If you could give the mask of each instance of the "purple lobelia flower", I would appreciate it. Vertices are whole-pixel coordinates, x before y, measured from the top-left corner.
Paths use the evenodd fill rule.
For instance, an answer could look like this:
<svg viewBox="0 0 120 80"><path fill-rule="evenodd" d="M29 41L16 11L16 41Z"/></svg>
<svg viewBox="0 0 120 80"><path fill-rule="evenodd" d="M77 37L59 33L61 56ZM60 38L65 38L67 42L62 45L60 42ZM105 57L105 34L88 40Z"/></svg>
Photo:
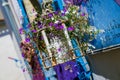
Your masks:
<svg viewBox="0 0 120 80"><path fill-rule="evenodd" d="M63 9L64 13L67 12L67 8L66 7Z"/></svg>
<svg viewBox="0 0 120 80"><path fill-rule="evenodd" d="M65 13L61 13L61 16L65 16Z"/></svg>
<svg viewBox="0 0 120 80"><path fill-rule="evenodd" d="M39 20L37 24L38 26L38 28L42 28L43 27L41 22Z"/></svg>
<svg viewBox="0 0 120 80"><path fill-rule="evenodd" d="M68 27L67 30L69 31L73 31L74 29L74 27L72 26L70 27Z"/></svg>
<svg viewBox="0 0 120 80"><path fill-rule="evenodd" d="M54 24L55 29L60 30L60 25L57 23Z"/></svg>
<svg viewBox="0 0 120 80"><path fill-rule="evenodd" d="M40 26L41 24L40 20L39 22L38 20L37 25Z"/></svg>
<svg viewBox="0 0 120 80"><path fill-rule="evenodd" d="M54 14L57 15L60 13L57 11L55 11Z"/></svg>
<svg viewBox="0 0 120 80"><path fill-rule="evenodd" d="M50 18L54 17L53 16L53 13L49 13L48 16Z"/></svg>
<svg viewBox="0 0 120 80"><path fill-rule="evenodd" d="M59 26L55 26L55 29L58 30L59 30Z"/></svg>
<svg viewBox="0 0 120 80"><path fill-rule="evenodd" d="M26 42L30 42L30 38L26 38L25 41Z"/></svg>
<svg viewBox="0 0 120 80"><path fill-rule="evenodd" d="M62 51L61 50L61 48L58 48L58 52Z"/></svg>
<svg viewBox="0 0 120 80"><path fill-rule="evenodd" d="M26 54L22 53L22 57L25 57L25 55Z"/></svg>
<svg viewBox="0 0 120 80"><path fill-rule="evenodd" d="M59 29L62 30L63 30L64 26L61 24L60 26L59 24Z"/></svg>
<svg viewBox="0 0 120 80"><path fill-rule="evenodd" d="M38 31L36 30L32 30L33 33L36 33Z"/></svg>
<svg viewBox="0 0 120 80"><path fill-rule="evenodd" d="M42 28L44 26L40 25L39 24L38 28Z"/></svg>
<svg viewBox="0 0 120 80"><path fill-rule="evenodd" d="M20 28L19 31L20 34L24 33L23 32L23 28Z"/></svg>
<svg viewBox="0 0 120 80"><path fill-rule="evenodd" d="M81 16L85 16L85 13L82 13Z"/></svg>
<svg viewBox="0 0 120 80"><path fill-rule="evenodd" d="M66 11L67 13L67 8L64 8L62 14L61 12L61 16L65 16Z"/></svg>
<svg viewBox="0 0 120 80"><path fill-rule="evenodd" d="M49 24L50 27L54 26L54 24L55 23L51 22Z"/></svg>
<svg viewBox="0 0 120 80"><path fill-rule="evenodd" d="M30 28L31 26L30 22L27 26L27 28Z"/></svg>
<svg viewBox="0 0 120 80"><path fill-rule="evenodd" d="M54 27L58 30L62 30L64 27L61 22L62 21L58 21L58 22L54 24Z"/></svg>
<svg viewBox="0 0 120 80"><path fill-rule="evenodd" d="M58 27L58 23L56 23L55 22L54 27Z"/></svg>

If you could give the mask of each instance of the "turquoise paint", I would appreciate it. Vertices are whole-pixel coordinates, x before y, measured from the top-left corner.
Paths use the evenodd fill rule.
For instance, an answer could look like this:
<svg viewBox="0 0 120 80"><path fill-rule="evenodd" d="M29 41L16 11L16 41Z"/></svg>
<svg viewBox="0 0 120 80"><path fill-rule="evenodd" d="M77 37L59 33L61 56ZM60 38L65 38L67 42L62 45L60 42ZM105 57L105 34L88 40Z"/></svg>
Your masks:
<svg viewBox="0 0 120 80"><path fill-rule="evenodd" d="M74 50L74 53L75 53L76 57L80 57L80 58L77 58L76 61L77 63L79 63L80 65L78 65L79 68L83 68L83 71L79 72L80 74L79 74L79 78L81 80L81 77L84 79L85 78L86 80L89 80L91 76L91 71L89 71L87 70L86 65L88 65L88 63L83 61L83 58L79 56L83 56L81 55L81 51L80 51L79 47L75 39L72 39L71 42L72 42L72 46L73 46L73 48L75 48L76 50ZM82 77L82 75L85 75ZM82 65L80 66L80 65ZM77 48L77 49L76 48Z"/></svg>
<svg viewBox="0 0 120 80"><path fill-rule="evenodd" d="M23 17L24 15L23 20L24 20L23 25L23 27L26 31L27 27L27 26L29 22L27 14L23 5L23 0L17 0L22 11Z"/></svg>
<svg viewBox="0 0 120 80"><path fill-rule="evenodd" d="M63 0L53 0L53 7L55 11L59 10L63 10L64 6L62 5L64 5Z"/></svg>

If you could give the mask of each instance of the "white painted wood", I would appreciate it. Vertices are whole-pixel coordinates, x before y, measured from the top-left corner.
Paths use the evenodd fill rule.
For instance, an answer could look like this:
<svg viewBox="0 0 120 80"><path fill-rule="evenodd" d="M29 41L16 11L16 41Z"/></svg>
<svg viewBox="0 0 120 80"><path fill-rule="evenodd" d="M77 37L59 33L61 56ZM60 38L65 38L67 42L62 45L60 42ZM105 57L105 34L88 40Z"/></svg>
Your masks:
<svg viewBox="0 0 120 80"><path fill-rule="evenodd" d="M49 57L52 57L52 54L50 50L50 45L48 39L46 35L45 30L42 30L41 32L46 45L47 50L49 54Z"/></svg>
<svg viewBox="0 0 120 80"><path fill-rule="evenodd" d="M66 37L68 44L70 48L71 49L72 49L72 45L68 32L66 27L65 24L61 24L64 26L64 33Z"/></svg>

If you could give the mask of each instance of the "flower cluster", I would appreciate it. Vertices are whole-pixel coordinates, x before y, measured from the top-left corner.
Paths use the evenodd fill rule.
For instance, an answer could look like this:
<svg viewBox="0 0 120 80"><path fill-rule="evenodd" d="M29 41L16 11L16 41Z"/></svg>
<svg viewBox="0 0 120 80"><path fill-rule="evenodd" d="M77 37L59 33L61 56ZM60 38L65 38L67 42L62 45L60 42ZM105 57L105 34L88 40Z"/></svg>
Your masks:
<svg viewBox="0 0 120 80"><path fill-rule="evenodd" d="M32 44L32 43L24 41L22 41L21 44L22 55L26 60L29 64L31 68L31 71L29 71L33 73L32 74L33 80L44 80L44 76L41 68L38 60L37 53L34 52L36 52Z"/></svg>
<svg viewBox="0 0 120 80"><path fill-rule="evenodd" d="M51 8L47 7L48 8L43 10L43 14L40 14L36 15L37 17L31 24L31 26L29 28L33 34L33 39L31 40L34 40L38 46L40 50L45 51L46 48L44 42L43 37L40 32L41 30L45 29L46 32L49 39L52 37L56 36L60 38L61 39L65 40L65 36L64 36L63 32L65 25L67 28L67 30L71 39L75 38L76 39L77 39L80 45L82 51L86 51L87 50L89 46L88 45L89 42L94 39L96 35L99 31L95 30L93 30L92 26L90 26L87 18L87 14L85 13L81 13L80 11L80 7L69 3L69 4L66 5L62 11L53 11ZM29 39L25 39L28 41L29 41ZM21 29L20 31L22 31Z"/></svg>

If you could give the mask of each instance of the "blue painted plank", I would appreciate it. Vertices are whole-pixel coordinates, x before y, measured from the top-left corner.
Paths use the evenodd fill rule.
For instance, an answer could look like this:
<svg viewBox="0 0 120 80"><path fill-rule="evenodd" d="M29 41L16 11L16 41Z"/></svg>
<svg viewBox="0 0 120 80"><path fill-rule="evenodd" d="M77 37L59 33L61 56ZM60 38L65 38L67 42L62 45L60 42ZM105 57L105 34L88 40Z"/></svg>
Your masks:
<svg viewBox="0 0 120 80"><path fill-rule="evenodd" d="M87 5L87 9L89 14L89 18L91 25L93 25L98 29L103 29L105 32L99 34L96 39L91 42L96 48L96 49L100 49L105 48L111 46L117 45L120 44L120 7L119 2L115 2L118 0L89 0L88 4Z"/></svg>
<svg viewBox="0 0 120 80"><path fill-rule="evenodd" d="M26 29L27 29L27 26L29 22L27 14L23 5L23 1L22 3L23 0L17 0L22 11L23 17L24 15L23 20L24 20L23 24L23 28Z"/></svg>
<svg viewBox="0 0 120 80"><path fill-rule="evenodd" d="M53 0L53 7L55 11L59 10L63 10L64 6L63 7L63 3L64 5L63 0Z"/></svg>
<svg viewBox="0 0 120 80"><path fill-rule="evenodd" d="M80 57L81 58L77 58L76 61L79 65L77 66L81 69L82 69L80 73L79 71L79 76L80 80L82 79L80 78L85 78L85 80L89 80L91 76L91 72L87 70L86 65L88 65L88 63L86 62L84 62L83 58L79 56L82 56L81 53L80 49L77 49L75 48L79 48L79 47L75 39L73 39L71 40L73 48L74 48L77 50L74 50L74 52L76 56L76 57ZM81 75L83 75L84 73L84 76L81 77Z"/></svg>

